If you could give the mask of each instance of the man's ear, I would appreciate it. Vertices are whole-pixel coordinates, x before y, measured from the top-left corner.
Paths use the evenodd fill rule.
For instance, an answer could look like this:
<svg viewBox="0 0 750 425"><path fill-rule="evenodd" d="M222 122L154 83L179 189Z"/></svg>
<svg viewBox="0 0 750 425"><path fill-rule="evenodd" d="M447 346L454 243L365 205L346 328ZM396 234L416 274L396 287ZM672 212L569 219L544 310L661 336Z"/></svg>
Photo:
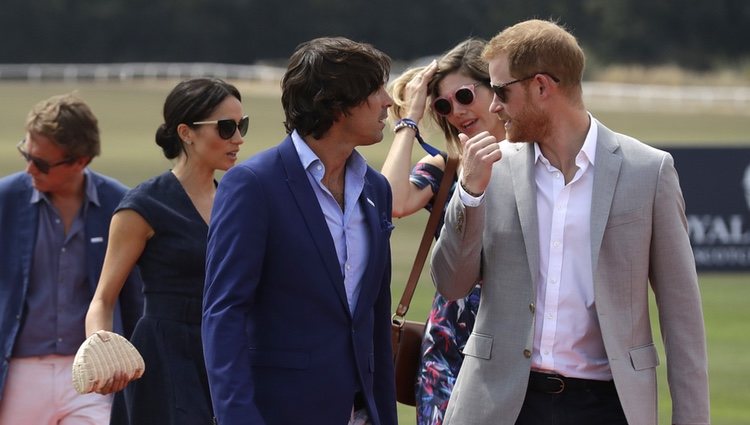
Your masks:
<svg viewBox="0 0 750 425"><path fill-rule="evenodd" d="M545 74L537 74L535 77L535 81L539 83L538 94L544 97L548 96L553 88L556 84L552 78Z"/></svg>
<svg viewBox="0 0 750 425"><path fill-rule="evenodd" d="M88 166L91 162L93 158L89 156L85 156L77 158L73 164L74 165L78 167L82 170Z"/></svg>

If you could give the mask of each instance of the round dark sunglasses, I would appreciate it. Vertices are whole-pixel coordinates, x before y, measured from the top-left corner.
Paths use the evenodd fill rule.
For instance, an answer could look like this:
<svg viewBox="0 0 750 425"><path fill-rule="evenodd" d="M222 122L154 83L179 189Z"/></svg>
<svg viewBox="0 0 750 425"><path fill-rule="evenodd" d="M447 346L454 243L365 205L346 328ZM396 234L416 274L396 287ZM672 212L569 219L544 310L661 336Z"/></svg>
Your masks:
<svg viewBox="0 0 750 425"><path fill-rule="evenodd" d="M18 151L28 164L30 162L43 174L48 174L52 168L62 165L71 164L75 162L78 158L68 158L54 163L50 163L47 161L37 157L31 155L22 149L22 147L25 143L25 139L22 139L16 146Z"/></svg>
<svg viewBox="0 0 750 425"><path fill-rule="evenodd" d="M451 95L447 97L439 97L434 100L432 104L433 110L440 115L446 116L451 114L453 108L451 99L455 99L460 104L466 106L471 105L475 98L475 94L474 89L481 84L479 83L472 84L466 85L460 87Z"/></svg>
<svg viewBox="0 0 750 425"><path fill-rule="evenodd" d="M245 136L249 127L249 116L246 115L237 122L231 119L227 119L207 121L203 121L193 122L192 125L197 125L216 124L217 126L219 136L225 140L230 140L238 129L241 136Z"/></svg>

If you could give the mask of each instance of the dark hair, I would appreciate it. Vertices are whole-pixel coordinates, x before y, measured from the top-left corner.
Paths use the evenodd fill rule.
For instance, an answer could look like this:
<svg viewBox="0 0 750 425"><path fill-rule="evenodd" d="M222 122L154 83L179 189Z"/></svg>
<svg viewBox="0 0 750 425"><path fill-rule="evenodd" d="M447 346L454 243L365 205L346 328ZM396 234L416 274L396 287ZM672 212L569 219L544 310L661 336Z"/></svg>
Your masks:
<svg viewBox="0 0 750 425"><path fill-rule="evenodd" d="M478 38L468 38L451 49L438 59L438 68L428 86L428 91L433 100L439 96L439 84L446 76L457 73L463 74L490 88L490 80L487 63L482 59L481 55L486 44L485 40ZM461 147L458 136L459 131L448 122L447 118L431 111L431 116L439 126L445 135L448 147L455 153L461 153Z"/></svg>
<svg viewBox="0 0 750 425"><path fill-rule="evenodd" d="M311 135L317 139L321 138L330 128L340 114L346 115L351 108L359 105L386 83L390 70L391 60L387 55L368 44L355 42L343 37L319 38L300 44L290 58L287 70L282 80L282 103L285 114L285 129L290 133L295 129L303 136Z"/></svg>
<svg viewBox="0 0 750 425"><path fill-rule="evenodd" d="M171 159L178 157L185 149L182 141L177 133L178 124L184 123L191 126L193 122L201 121L208 117L222 101L231 95L241 101L241 96L236 87L219 79L211 78L197 78L179 82L167 96L163 108L164 123L158 127L155 138L157 144L161 147L166 158Z"/></svg>
<svg viewBox="0 0 750 425"><path fill-rule="evenodd" d="M88 105L81 99L74 94L70 93L49 98L36 104L27 115L26 124L26 129L29 133L33 133L49 137L52 141L63 149L68 157L73 158L88 157L92 159L100 154L100 136L97 119Z"/></svg>

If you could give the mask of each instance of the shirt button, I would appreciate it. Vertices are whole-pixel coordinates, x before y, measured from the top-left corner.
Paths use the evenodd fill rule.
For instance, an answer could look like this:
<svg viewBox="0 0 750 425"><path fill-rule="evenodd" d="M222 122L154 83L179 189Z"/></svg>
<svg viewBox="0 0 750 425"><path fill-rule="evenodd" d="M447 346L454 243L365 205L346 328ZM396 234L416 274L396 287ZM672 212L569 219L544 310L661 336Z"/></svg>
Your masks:
<svg viewBox="0 0 750 425"><path fill-rule="evenodd" d="M555 278L551 278L550 281L550 283L555 284L557 283L557 279Z"/></svg>
<svg viewBox="0 0 750 425"><path fill-rule="evenodd" d="M531 356L531 351L527 349L526 348L523 352L524 357L526 358L530 358Z"/></svg>
<svg viewBox="0 0 750 425"><path fill-rule="evenodd" d="M558 247L560 246L560 242L558 241L554 241L553 244L554 247Z"/></svg>
<svg viewBox="0 0 750 425"><path fill-rule="evenodd" d="M63 253L66 252L66 248L64 246L61 250Z"/></svg>

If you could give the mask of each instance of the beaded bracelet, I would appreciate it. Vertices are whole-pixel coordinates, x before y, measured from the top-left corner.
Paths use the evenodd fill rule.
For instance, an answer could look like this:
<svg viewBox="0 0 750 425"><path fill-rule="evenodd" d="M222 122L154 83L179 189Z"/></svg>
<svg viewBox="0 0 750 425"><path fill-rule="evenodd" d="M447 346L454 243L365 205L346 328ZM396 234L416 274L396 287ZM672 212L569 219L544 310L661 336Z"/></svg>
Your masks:
<svg viewBox="0 0 750 425"><path fill-rule="evenodd" d="M414 120L407 118L398 120L396 124L393 131L396 133L405 128L409 128L415 131L415 137L426 152L432 156L436 156L440 154L440 151L426 142L421 136L416 122Z"/></svg>
<svg viewBox="0 0 750 425"><path fill-rule="evenodd" d="M469 190L467 188L463 182L461 180L460 184L461 188L469 195L472 197L477 198L481 196L482 196L483 193L476 193Z"/></svg>

